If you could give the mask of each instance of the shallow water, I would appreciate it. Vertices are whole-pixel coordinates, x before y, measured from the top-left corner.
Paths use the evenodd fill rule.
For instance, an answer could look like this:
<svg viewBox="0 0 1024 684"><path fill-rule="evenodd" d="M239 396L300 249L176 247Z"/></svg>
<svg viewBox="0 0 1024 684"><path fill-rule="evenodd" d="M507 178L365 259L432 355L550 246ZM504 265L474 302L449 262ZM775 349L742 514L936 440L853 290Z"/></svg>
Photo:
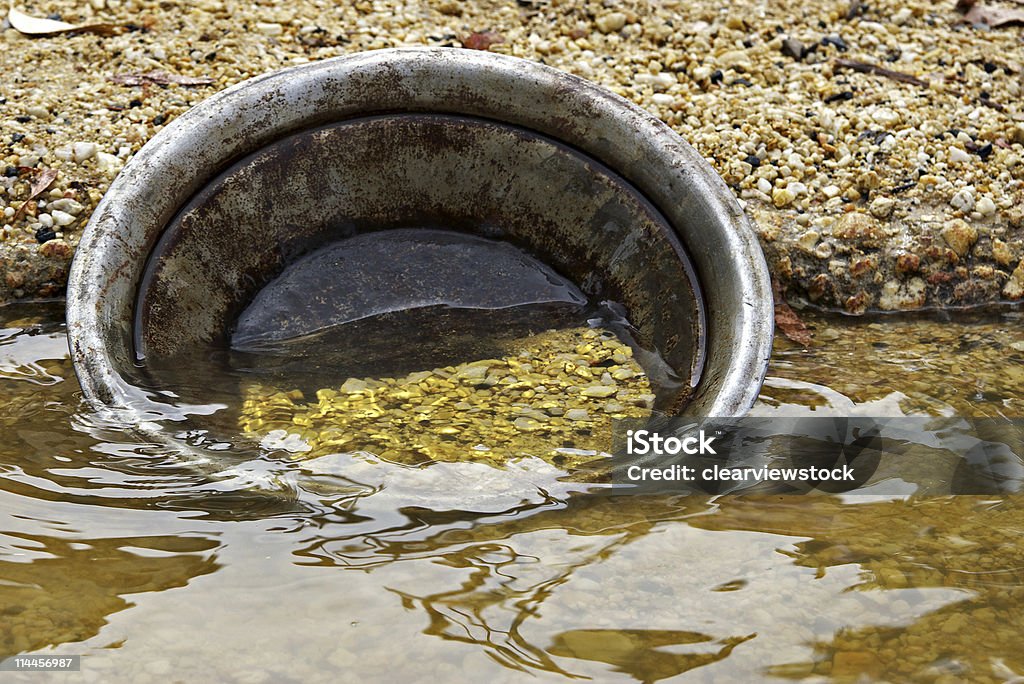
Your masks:
<svg viewBox="0 0 1024 684"><path fill-rule="evenodd" d="M593 496L543 462L524 462L503 472L482 464L443 463L416 469L340 455L302 463L205 444L207 463L196 463L100 420L83 407L67 356L59 309L0 308L0 656L29 652L84 655L81 673L45 675L47 681L392 681L643 681L757 681L774 678L1009 681L1024 674L1019 635L1024 631L1024 499L1017 495L975 497ZM873 323L811 318L821 342L808 352L779 340L757 412L807 416L829 411L879 415L902 414L1020 416L1024 341L1018 314L950 321L894 319ZM40 675L6 675L8 681L40 681Z"/></svg>

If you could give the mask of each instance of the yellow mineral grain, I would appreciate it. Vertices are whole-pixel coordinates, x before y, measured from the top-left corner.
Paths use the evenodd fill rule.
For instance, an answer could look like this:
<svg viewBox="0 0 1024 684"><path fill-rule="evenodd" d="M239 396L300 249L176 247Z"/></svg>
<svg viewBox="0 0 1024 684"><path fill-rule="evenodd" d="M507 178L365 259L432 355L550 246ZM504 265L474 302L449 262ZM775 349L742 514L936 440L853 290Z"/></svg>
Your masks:
<svg viewBox="0 0 1024 684"><path fill-rule="evenodd" d="M632 349L609 331L584 327L549 331L509 342L506 357L475 360L455 366L413 372L397 378L347 378L339 387L318 389L314 402L306 402L302 393L255 385L245 388L239 427L249 437L261 440L271 433L288 435L297 457L308 458L339 452L369 452L389 460L410 464L432 461L480 461L499 465L518 458L535 456L568 468L590 460L611 449L611 420L648 416L654 397L648 377L633 357Z"/></svg>

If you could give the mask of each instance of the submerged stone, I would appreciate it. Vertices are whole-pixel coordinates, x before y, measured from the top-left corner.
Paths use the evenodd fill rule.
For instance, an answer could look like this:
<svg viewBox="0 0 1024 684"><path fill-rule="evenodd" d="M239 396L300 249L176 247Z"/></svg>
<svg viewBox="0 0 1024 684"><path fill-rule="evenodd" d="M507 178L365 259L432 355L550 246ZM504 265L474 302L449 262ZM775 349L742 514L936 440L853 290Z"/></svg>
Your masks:
<svg viewBox="0 0 1024 684"><path fill-rule="evenodd" d="M261 290L239 318L230 343L235 350L248 351L315 334L351 322L400 311L438 306L490 310L537 304L585 305L587 299L574 284L510 243L441 230L405 229L359 235L319 249L291 264L278 277Z"/></svg>

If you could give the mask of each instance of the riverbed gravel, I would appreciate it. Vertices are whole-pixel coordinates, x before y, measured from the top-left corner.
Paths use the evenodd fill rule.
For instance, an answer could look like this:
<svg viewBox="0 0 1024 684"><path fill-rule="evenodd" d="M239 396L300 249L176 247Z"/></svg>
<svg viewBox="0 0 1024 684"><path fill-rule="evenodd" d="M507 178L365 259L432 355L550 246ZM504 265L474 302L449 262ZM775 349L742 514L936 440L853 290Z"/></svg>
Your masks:
<svg viewBox="0 0 1024 684"><path fill-rule="evenodd" d="M792 299L850 312L975 304L1024 298L1024 108L1021 104L1024 50L1020 26L965 25L953 2L831 1L808 4L784 0L727 3L638 0L622 2L547 0L292 2L105 0L45 0L18 4L29 15L80 23L105 22L122 28L117 36L85 32L30 37L4 23L0 52L0 300L60 295L81 230L112 179L138 149L172 119L221 88L271 70L369 49L414 45L477 46L550 64L606 86L661 118L694 145L731 186L756 224L773 272ZM57 179L27 205L23 205L47 169L57 170Z"/></svg>

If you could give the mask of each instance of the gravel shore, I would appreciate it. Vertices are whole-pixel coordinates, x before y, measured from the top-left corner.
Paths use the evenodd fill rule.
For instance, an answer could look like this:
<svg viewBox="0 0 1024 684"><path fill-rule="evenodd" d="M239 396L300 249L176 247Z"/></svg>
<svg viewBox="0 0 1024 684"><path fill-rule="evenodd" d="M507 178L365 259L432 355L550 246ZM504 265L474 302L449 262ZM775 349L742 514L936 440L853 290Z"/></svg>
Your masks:
<svg viewBox="0 0 1024 684"><path fill-rule="evenodd" d="M167 122L219 89L271 70L362 50L409 45L475 46L544 62L604 85L662 118L700 151L741 198L759 230L772 270L791 298L846 312L961 306L1024 298L1024 42L1020 26L965 25L953 2L740 2L726 6L710 2L452 1L330 3L314 0L286 2L63 0L18 4L29 15L79 23L109 23L122 28L116 36L84 32L29 37L3 23L0 48L0 300L61 295L75 246L87 218L122 165Z"/></svg>

